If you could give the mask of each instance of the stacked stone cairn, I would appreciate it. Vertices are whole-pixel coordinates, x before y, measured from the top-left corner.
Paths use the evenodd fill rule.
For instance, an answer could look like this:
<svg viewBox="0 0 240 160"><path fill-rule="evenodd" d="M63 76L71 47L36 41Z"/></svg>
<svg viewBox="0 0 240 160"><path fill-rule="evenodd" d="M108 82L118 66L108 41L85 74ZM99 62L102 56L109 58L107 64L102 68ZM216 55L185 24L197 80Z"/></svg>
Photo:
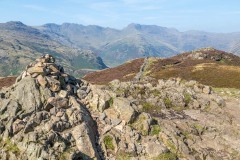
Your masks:
<svg viewBox="0 0 240 160"><path fill-rule="evenodd" d="M72 95L77 93L77 86L79 86L80 82L81 81L76 79L76 78L65 73L63 67L60 65L55 64L55 58L52 56L48 54L45 55L40 58L36 59L36 61L32 63L27 66L25 71L16 79L16 83L22 79L28 76L31 76L32 78L36 78L37 82L40 86L44 88L48 87L51 91L55 92L59 92L59 96L65 99L68 95Z"/></svg>
<svg viewBox="0 0 240 160"><path fill-rule="evenodd" d="M93 120L86 106L81 103L81 99L85 98L90 91L89 84L83 80L79 80L74 77L64 73L64 69L61 65L55 64L55 58L52 56L47 54L37 59L32 63L28 65L24 71L18 76L14 85L1 91L0 104L0 159L43 159L90 159L100 159L98 148L96 144L97 131ZM9 141L10 146L14 146L16 149L11 151L8 146L2 145L1 144Z"/></svg>

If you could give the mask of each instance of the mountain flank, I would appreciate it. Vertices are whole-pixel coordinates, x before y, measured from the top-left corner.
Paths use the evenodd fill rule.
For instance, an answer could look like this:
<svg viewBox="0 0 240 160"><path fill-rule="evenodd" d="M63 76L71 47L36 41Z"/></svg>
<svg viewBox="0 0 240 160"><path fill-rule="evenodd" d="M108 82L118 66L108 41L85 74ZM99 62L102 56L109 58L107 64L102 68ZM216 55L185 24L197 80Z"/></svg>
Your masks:
<svg viewBox="0 0 240 160"><path fill-rule="evenodd" d="M97 84L105 84L115 79L118 79L122 81L126 81L133 80L139 77L139 71L141 78L148 77L152 78L156 80L161 79L177 78L177 77L181 78L185 80L195 80L201 83L215 87L236 88L240 89L240 57L223 51L217 50L213 48L205 48L201 49L188 52L169 58L154 58L152 57L144 59L139 59L133 60L127 63L117 67L108 69L101 71L88 74L84 77L84 79ZM130 66L135 66L131 71ZM144 68L141 67L144 66Z"/></svg>
<svg viewBox="0 0 240 160"><path fill-rule="evenodd" d="M108 159L119 160L138 159L161 160L176 160L180 159L187 160L208 160L222 159L231 160L240 158L240 140L239 97L222 97L215 93L212 88L194 81L188 81L177 78L156 81L137 75L132 81L124 82L114 80L104 85L94 85L84 80L80 80L66 73L62 65L57 64L54 56L47 54L32 61L18 77L12 87L0 89L0 160L10 160L24 159L28 160L37 159L47 160L54 159L88 160L92 159L103 160ZM144 67L140 67L143 74L150 63L144 59Z"/></svg>
<svg viewBox="0 0 240 160"><path fill-rule="evenodd" d="M73 74L78 76L82 76L86 71L81 70L88 69L102 69L107 68L100 57L98 57L91 51L78 48L69 47L58 42L53 40L51 37L32 27L26 25L20 22L9 22L7 23L1 23L0 26L0 76L4 76L15 75L20 74L20 71L22 71L26 65L35 59L43 54L51 54L55 56L58 60L65 68L69 72ZM81 61L83 63L78 63Z"/></svg>

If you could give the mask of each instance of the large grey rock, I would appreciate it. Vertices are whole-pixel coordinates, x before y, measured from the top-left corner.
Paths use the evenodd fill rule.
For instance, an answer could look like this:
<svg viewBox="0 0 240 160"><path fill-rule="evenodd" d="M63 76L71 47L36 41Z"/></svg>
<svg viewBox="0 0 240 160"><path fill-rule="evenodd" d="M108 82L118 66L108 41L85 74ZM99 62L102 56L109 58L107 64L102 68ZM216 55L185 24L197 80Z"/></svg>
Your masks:
<svg viewBox="0 0 240 160"><path fill-rule="evenodd" d="M65 109L70 107L68 104L68 99L67 98L57 97L51 97L48 99L48 103L57 108L65 108Z"/></svg>
<svg viewBox="0 0 240 160"><path fill-rule="evenodd" d="M160 142L150 142L152 141L148 142L144 144L146 152L150 158L153 158L158 156L163 153L167 152L168 150L164 145L159 143Z"/></svg>
<svg viewBox="0 0 240 160"><path fill-rule="evenodd" d="M42 67L30 67L32 68L28 68L27 72L31 73L29 74L34 74L35 73L45 75L46 73L46 69Z"/></svg>
<svg viewBox="0 0 240 160"><path fill-rule="evenodd" d="M77 91L77 95L80 99L84 99L87 95L87 92L84 90L78 89Z"/></svg>
<svg viewBox="0 0 240 160"><path fill-rule="evenodd" d="M88 100L90 105L94 110L98 110L98 111L102 112L106 109L110 107L111 96L105 91L103 91L100 89L96 87L93 87L92 90L92 97L88 97ZM83 95L79 95L80 97Z"/></svg>
<svg viewBox="0 0 240 160"><path fill-rule="evenodd" d="M82 124L77 126L72 129L72 134L76 142L76 145L79 150L80 151L84 154L91 158L95 158L99 159L99 156L96 150L96 147L94 141L94 135L89 129L89 128L86 123L82 123Z"/></svg>
<svg viewBox="0 0 240 160"><path fill-rule="evenodd" d="M61 90L61 86L59 81L51 77L46 77L48 83L50 87L50 90L56 92Z"/></svg>
<svg viewBox="0 0 240 160"><path fill-rule="evenodd" d="M120 118L126 122L127 123L132 122L136 117L136 112L133 108L128 100L124 98L116 97L118 98L114 98L113 103L113 107L116 111L120 113Z"/></svg>
<svg viewBox="0 0 240 160"><path fill-rule="evenodd" d="M10 99L16 99L21 106L22 108L22 110L24 110L28 112L39 111L42 107L43 105L41 99L41 95L39 91L39 87L37 86L36 81L35 79L29 76L23 79L18 83L16 85L13 92L11 92L11 96Z"/></svg>
<svg viewBox="0 0 240 160"><path fill-rule="evenodd" d="M45 77L41 75L38 75L37 77L37 81L44 89L46 87L48 82L47 81Z"/></svg>
<svg viewBox="0 0 240 160"><path fill-rule="evenodd" d="M13 130L13 134L16 134L25 127L25 122L23 120L17 119L13 124L12 126Z"/></svg>
<svg viewBox="0 0 240 160"><path fill-rule="evenodd" d="M65 98L68 96L68 92L64 90L61 90L58 94L60 97Z"/></svg>

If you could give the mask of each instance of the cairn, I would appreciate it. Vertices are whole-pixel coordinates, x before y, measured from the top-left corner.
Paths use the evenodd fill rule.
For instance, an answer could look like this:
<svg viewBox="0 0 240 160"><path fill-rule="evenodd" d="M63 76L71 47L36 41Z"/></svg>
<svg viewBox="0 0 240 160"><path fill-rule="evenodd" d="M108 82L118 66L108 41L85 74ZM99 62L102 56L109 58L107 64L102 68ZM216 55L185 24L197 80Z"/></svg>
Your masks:
<svg viewBox="0 0 240 160"><path fill-rule="evenodd" d="M54 92L58 92L60 97L64 98L68 96L68 95L72 95L77 94L77 89L80 85L81 81L72 76L69 75L65 73L63 68L61 65L55 64L55 58L51 55L47 54L35 60L35 62L31 63L27 66L25 71L22 72L20 76L16 79L16 83L20 81L24 78L28 76L32 76L31 77L36 79L37 82L41 87L46 88L46 87L50 89L50 90Z"/></svg>
<svg viewBox="0 0 240 160"><path fill-rule="evenodd" d="M0 101L1 107L5 109L0 111L0 137L3 137L3 142L11 139L18 151L17 153L7 150L6 147L0 145L0 159L8 159L10 152L11 154L10 159L18 159L17 154L20 155L19 159L25 159L26 156L29 159L37 159L41 157L43 159L63 159L63 157L67 159L81 159L84 157L88 159L99 158L99 153L96 144L96 139L95 138L97 134L93 120L86 107L81 101L85 98L90 91L87 82L78 79L65 73L63 67L55 63L55 58L48 53L40 58L36 59L33 63L29 64L17 79L15 84L5 91L2 91ZM36 137L33 139L30 137Z"/></svg>

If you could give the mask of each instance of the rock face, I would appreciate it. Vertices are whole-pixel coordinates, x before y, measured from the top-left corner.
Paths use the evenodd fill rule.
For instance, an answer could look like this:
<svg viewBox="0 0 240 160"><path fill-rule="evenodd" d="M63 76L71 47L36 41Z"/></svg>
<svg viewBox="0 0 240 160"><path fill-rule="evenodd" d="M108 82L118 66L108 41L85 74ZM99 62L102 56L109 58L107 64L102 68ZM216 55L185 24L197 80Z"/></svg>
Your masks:
<svg viewBox="0 0 240 160"><path fill-rule="evenodd" d="M213 92L211 87L200 84L195 81L183 81L179 79L160 80L150 83L150 79L144 78L140 81L122 82L115 80L106 85L98 86L75 78L65 73L63 68L55 63L55 59L50 55L45 55L26 67L25 71L18 77L15 84L9 88L1 90L0 107L0 159L37 159L41 160L56 159L97 159L126 160L130 159L169 160L184 159L182 160L240 159L240 144L240 120L238 115L240 111L239 102L234 101L230 103Z"/></svg>

